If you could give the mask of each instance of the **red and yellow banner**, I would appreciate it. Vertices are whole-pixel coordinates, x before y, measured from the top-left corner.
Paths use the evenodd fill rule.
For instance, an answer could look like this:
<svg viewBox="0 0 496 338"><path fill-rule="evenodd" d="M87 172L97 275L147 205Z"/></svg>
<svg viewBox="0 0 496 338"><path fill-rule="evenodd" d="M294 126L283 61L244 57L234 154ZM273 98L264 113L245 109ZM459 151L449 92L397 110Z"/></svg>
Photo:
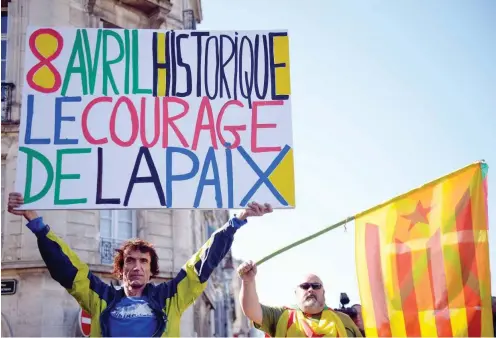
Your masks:
<svg viewBox="0 0 496 338"><path fill-rule="evenodd" d="M397 337L493 336L488 236L487 189L487 164L475 163L360 214L355 216L356 234L356 264L366 336Z"/></svg>

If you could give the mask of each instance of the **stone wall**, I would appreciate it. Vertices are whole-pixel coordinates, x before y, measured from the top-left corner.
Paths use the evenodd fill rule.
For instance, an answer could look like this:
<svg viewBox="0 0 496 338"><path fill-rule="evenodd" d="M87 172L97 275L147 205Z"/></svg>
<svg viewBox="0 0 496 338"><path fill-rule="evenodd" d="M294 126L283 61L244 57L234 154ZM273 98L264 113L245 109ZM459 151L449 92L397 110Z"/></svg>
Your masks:
<svg viewBox="0 0 496 338"><path fill-rule="evenodd" d="M2 124L2 202L14 188L18 145L18 124L22 99L23 76L24 72L23 65L27 25L79 27L102 27L102 21L125 28L161 28L173 29L182 28L182 11L185 6L193 8L197 18L201 19L201 2L197 0L133 0L13 0L8 3L7 66L7 81L15 84L13 95L11 122ZM80 308L76 301L57 283L53 281L45 267L38 250L35 237L25 225L25 221L20 217L5 212L6 203L2 203L2 279L14 278L18 280L17 294L2 296L2 336L74 336L78 334L77 316ZM157 282L172 278L207 238L205 228L207 223L218 227L228 220L228 212L155 210L140 210L136 212L137 226L137 235L153 243L157 249L160 258L159 263L161 273ZM56 211L39 212L44 219L59 236L68 243L81 259L89 264L91 270L109 282L111 266L101 263L99 212L92 210L79 211ZM183 336L193 336L210 331L210 299L204 295L183 315L181 326ZM194 321L195 311L201 320Z"/></svg>

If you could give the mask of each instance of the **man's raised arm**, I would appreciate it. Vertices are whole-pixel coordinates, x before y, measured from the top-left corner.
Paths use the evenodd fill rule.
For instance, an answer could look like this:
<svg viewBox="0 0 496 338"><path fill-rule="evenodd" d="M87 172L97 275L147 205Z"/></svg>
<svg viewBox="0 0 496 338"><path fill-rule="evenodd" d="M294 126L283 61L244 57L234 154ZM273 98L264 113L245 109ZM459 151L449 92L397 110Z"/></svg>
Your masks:
<svg viewBox="0 0 496 338"><path fill-rule="evenodd" d="M46 265L52 278L62 285L78 302L86 311L92 314L95 307L98 307L101 299L106 299L109 295L109 286L91 273L87 264L81 261L78 257L62 239L58 237L35 211L29 210L16 210L24 203L23 196L19 193L9 193L8 211L13 214L19 216L23 216L28 222L27 226L36 236L40 254Z"/></svg>
<svg viewBox="0 0 496 338"><path fill-rule="evenodd" d="M242 310L246 317L253 322L255 328L260 330L272 337L276 337L276 332L277 324L284 311L284 307L277 307L264 305L260 303L256 289L256 283L255 278L257 271L256 263L249 261L240 265L238 269L238 273L242 283L239 297Z"/></svg>
<svg viewBox="0 0 496 338"><path fill-rule="evenodd" d="M163 297L172 297L180 314L184 312L202 293L205 289L207 285L207 281L210 277L213 271L219 264L231 248L236 231L246 223L248 217L261 216L272 211L271 206L267 204L263 205L256 203L250 203L246 209L237 217L232 218L222 228L218 229L187 263L183 267L175 278L170 282L165 290L168 294Z"/></svg>
<svg viewBox="0 0 496 338"><path fill-rule="evenodd" d="M253 322L258 325L262 325L263 319L263 312L262 307L259 301L258 295L256 289L256 283L255 278L257 271L257 267L251 260L240 265L238 269L238 273L242 281L239 298L240 298L240 302L243 313Z"/></svg>

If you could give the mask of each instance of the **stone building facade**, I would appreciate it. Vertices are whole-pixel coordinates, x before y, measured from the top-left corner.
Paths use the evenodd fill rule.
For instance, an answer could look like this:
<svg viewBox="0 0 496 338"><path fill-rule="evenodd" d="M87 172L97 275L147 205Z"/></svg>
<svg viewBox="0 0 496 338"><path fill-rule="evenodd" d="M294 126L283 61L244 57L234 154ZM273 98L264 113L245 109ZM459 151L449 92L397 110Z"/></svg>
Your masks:
<svg viewBox="0 0 496 338"><path fill-rule="evenodd" d="M1 239L2 249L2 295L5 281L13 279L16 283L16 294L1 296L2 336L82 336L79 321L80 306L61 286L52 280L39 254L35 237L25 225L24 220L6 212L6 194L14 189L18 142L19 121L24 69L23 65L27 25L53 26L178 29L182 28L193 29L202 19L201 0L2 0L2 143L1 147L2 229ZM174 276L185 262L206 240L211 232L226 222L229 216L226 211L175 210L102 211L83 210L79 211L54 211L40 212L44 219L58 235L62 237L81 258L89 264L92 271L108 282L117 283L110 274L113 250L122 240L132 237L140 237L155 243L160 259L160 275L154 282L164 281ZM182 336L218 336L221 331L215 321L220 309L214 307L225 296L222 263L205 292L183 316L181 326Z"/></svg>
<svg viewBox="0 0 496 338"><path fill-rule="evenodd" d="M233 317L232 324L232 332L234 337L250 337L254 335L254 330L256 330L247 317L243 314L239 300L239 294L241 287L241 281L239 277L232 278L231 288L234 296ZM235 271L242 262L241 260L233 259L233 267Z"/></svg>

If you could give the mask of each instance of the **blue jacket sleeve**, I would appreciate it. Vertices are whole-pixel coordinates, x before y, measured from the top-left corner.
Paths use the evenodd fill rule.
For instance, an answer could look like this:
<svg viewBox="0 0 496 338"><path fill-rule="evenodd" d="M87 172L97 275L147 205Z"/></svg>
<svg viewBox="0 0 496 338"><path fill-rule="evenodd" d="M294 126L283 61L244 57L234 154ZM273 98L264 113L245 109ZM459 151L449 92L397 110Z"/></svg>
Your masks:
<svg viewBox="0 0 496 338"><path fill-rule="evenodd" d="M231 248L234 238L235 232L243 225L247 223L247 220L242 221L236 218L232 218L223 227L219 228L195 254L186 263L182 268L176 277L165 286L167 293L166 298L169 298L171 303L176 305L179 313L184 312L203 292L207 286L207 282L213 271L219 264Z"/></svg>

